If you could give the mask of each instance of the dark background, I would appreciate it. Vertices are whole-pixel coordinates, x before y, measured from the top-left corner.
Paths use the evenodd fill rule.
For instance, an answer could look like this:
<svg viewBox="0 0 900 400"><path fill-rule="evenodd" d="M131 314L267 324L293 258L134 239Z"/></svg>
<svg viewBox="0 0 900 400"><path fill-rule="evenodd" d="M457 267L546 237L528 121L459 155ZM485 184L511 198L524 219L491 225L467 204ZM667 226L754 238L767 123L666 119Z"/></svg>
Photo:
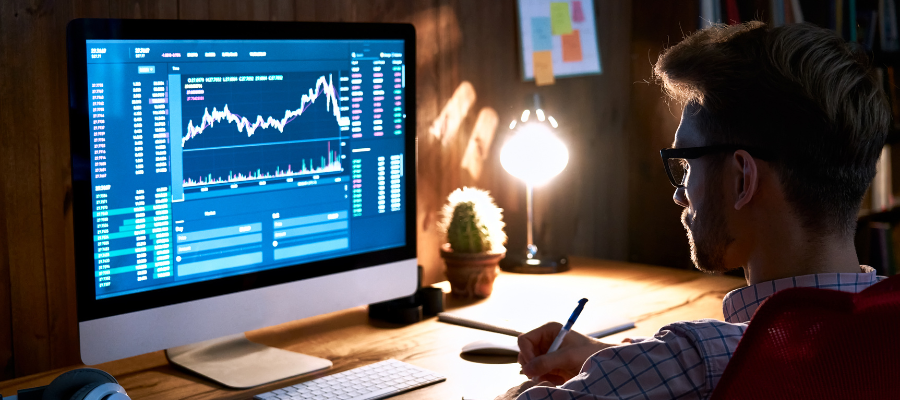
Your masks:
<svg viewBox="0 0 900 400"><path fill-rule="evenodd" d="M542 94L546 112L560 121L560 133L570 149L569 168L536 193L536 241L539 246L568 254L690 268L687 243L679 220L680 208L671 201L672 191L659 160L658 150L670 145L679 120L680 106L666 101L658 86L649 82L651 66L661 50L696 29L699 13L697 0L594 0L603 75L558 79L554 86L540 87L521 81L516 0L258 0L254 1L118 0L27 1L0 0L0 177L0 380L79 363L77 323L75 307L65 41L65 23L74 18L137 18L397 22L413 23L417 30L418 169L419 173L418 222L420 263L424 265L426 283L443 280L436 221L445 198L453 189L466 185L490 189L505 214L511 249L524 247L524 187L501 168L497 157L510 120L518 117L534 92ZM459 166L479 110L492 107L499 116L498 129L481 177L476 180ZM469 81L478 96L456 135L443 146L428 130L458 86Z"/></svg>

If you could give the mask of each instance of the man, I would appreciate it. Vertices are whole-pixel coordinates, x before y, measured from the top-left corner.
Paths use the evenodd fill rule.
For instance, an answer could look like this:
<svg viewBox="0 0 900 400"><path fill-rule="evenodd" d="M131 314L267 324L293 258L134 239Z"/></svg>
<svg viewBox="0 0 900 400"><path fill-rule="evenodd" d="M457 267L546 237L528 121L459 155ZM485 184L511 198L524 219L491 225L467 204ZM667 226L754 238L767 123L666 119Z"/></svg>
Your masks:
<svg viewBox="0 0 900 400"><path fill-rule="evenodd" d="M685 104L673 148L661 151L672 184L676 186L674 201L685 209L681 217L690 242L692 260L698 269L714 273L742 267L749 286L730 292L723 300L724 321L708 320L677 322L664 327L652 338L636 338L619 345L607 344L570 331L558 352L544 354L561 327L551 323L519 337L520 359L525 376L542 383L523 392L518 399L707 398L712 393L756 308L772 293L790 287L803 286L858 292L881 280L870 267L859 265L853 242L857 214L864 194L875 173L875 166L886 136L890 115L884 94L869 72L863 57L831 31L800 23L772 29L760 22L731 26L716 26L696 32L662 54L654 70L669 96ZM532 385L525 384L504 395L510 398Z"/></svg>

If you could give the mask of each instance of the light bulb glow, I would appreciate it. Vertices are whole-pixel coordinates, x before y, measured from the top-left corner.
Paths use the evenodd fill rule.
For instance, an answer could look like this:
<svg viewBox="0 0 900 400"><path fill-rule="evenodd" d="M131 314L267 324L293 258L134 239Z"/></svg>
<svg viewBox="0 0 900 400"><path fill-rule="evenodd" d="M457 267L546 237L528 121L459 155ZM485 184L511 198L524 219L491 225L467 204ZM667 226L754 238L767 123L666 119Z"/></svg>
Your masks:
<svg viewBox="0 0 900 400"><path fill-rule="evenodd" d="M548 119L550 123L553 128L557 128L558 126L558 124L556 120L551 116L549 116Z"/></svg>
<svg viewBox="0 0 900 400"><path fill-rule="evenodd" d="M529 118L530 114L530 110L527 109L523 111L521 118L522 122L527 122L527 121Z"/></svg>
<svg viewBox="0 0 900 400"><path fill-rule="evenodd" d="M545 120L545 116L543 110L541 109L537 109L536 111L536 115L539 121L543 122Z"/></svg>
<svg viewBox="0 0 900 400"><path fill-rule="evenodd" d="M534 122L520 126L517 132L509 139L504 144L501 150L500 159L502 167L512 175L532 185L537 186L545 183L564 170L568 162L569 156L568 151L564 143L555 136L546 124Z"/></svg>
<svg viewBox="0 0 900 400"><path fill-rule="evenodd" d="M517 123L517 120L513 119L509 126L510 131L511 130L514 129Z"/></svg>

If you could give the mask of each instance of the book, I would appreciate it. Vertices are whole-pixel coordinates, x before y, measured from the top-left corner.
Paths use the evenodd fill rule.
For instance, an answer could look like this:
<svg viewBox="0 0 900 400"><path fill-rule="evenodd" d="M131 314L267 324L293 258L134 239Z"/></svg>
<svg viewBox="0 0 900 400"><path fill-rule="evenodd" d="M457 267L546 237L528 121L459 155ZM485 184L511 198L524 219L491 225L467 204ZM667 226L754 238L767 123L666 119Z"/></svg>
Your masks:
<svg viewBox="0 0 900 400"><path fill-rule="evenodd" d="M892 52L900 50L900 36L898 33L896 7L895 0L879 0L877 13L878 17L878 22L880 37L880 47L883 52Z"/></svg>
<svg viewBox="0 0 900 400"><path fill-rule="evenodd" d="M885 272L886 276L892 276L897 274L898 270L897 266L896 249L900 248L900 229L890 229L890 237L889 256L890 262Z"/></svg>
<svg viewBox="0 0 900 400"><path fill-rule="evenodd" d="M718 0L700 0L700 12L701 12L699 24L700 28L705 28L713 25L719 22L720 15L717 11L716 5L718 2Z"/></svg>
<svg viewBox="0 0 900 400"><path fill-rule="evenodd" d="M873 10L861 10L858 14L857 23L859 35L858 42L862 44L865 49L871 51L874 49L874 38L876 34L877 18L877 12Z"/></svg>
<svg viewBox="0 0 900 400"><path fill-rule="evenodd" d="M771 5L771 10L772 26L775 27L783 26L785 23L785 5L784 0L771 0L770 7Z"/></svg>
<svg viewBox="0 0 900 400"><path fill-rule="evenodd" d="M875 269L878 275L887 276L892 275L891 258L892 237L890 224L881 222L871 222L868 227L871 233L870 254L870 258L869 262L871 267Z"/></svg>
<svg viewBox="0 0 900 400"><path fill-rule="evenodd" d="M795 23L795 19L793 13L793 8L792 4L790 0L786 0L783 4L784 23L787 24Z"/></svg>
<svg viewBox="0 0 900 400"><path fill-rule="evenodd" d="M897 87L894 70L893 66L887 66L887 94L891 103L892 117L892 125L894 129L900 128L900 104L900 99L898 99Z"/></svg>
<svg viewBox="0 0 900 400"><path fill-rule="evenodd" d="M726 0L726 6L727 24L738 24L742 23L742 21L737 3L737 0Z"/></svg>
<svg viewBox="0 0 900 400"><path fill-rule="evenodd" d="M800 0L790 0L790 4L793 20L793 22L797 23L801 23L805 22L801 6L800 5Z"/></svg>
<svg viewBox="0 0 900 400"><path fill-rule="evenodd" d="M875 38L877 34L877 24L878 14L876 10L870 10L868 14L868 28L866 32L866 37L863 43L867 50L872 51L875 47Z"/></svg>
<svg viewBox="0 0 900 400"><path fill-rule="evenodd" d="M508 304L490 302L471 306L455 310L442 312L437 315L439 321L503 334L511 336L517 336L539 327L548 322L555 321L564 325L577 301L565 302L558 301L548 302L542 300L539 305L537 301L527 304ZM635 327L634 322L621 316L609 314L601 307L588 303L574 325L573 330L595 338L600 338Z"/></svg>
<svg viewBox="0 0 900 400"><path fill-rule="evenodd" d="M834 0L834 15L835 25L834 30L842 37L846 38L847 37L843 34L844 30L844 5L843 0Z"/></svg>
<svg viewBox="0 0 900 400"><path fill-rule="evenodd" d="M878 212L885 211L893 207L893 194L891 178L891 146L885 143L877 163L876 174L871 185L872 212Z"/></svg>

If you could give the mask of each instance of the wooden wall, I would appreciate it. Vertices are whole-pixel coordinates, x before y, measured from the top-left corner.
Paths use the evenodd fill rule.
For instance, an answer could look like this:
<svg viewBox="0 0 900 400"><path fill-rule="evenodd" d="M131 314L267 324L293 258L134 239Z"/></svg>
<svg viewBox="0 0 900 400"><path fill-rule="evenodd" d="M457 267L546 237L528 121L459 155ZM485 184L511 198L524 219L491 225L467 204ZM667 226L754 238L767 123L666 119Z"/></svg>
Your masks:
<svg viewBox="0 0 900 400"><path fill-rule="evenodd" d="M679 217L683 209L672 201L675 189L669 184L658 150L671 147L681 114L681 105L666 99L660 87L652 81L652 67L662 50L677 43L686 35L696 30L700 14L698 1L644 0L634 0L631 48L631 74L632 82L628 123L629 178L628 187L629 206L628 223L628 261L688 269L692 268L687 237Z"/></svg>
<svg viewBox="0 0 900 400"><path fill-rule="evenodd" d="M686 249L657 229L653 216L671 218L670 192L661 199L652 199L669 189L655 154L674 130L657 87L638 94L639 103L630 100L632 94L649 86L640 82L648 54L655 61L654 53L632 43L632 0L596 0L595 5L604 74L596 76L561 79L553 86L537 88L520 80L515 0L201 0L74 0L70 1L6 0L0 1L0 140L0 380L78 363L77 318L75 310L65 48L65 25L73 17L333 21L410 22L417 27L418 51L418 165L419 173L418 222L420 262L426 267L426 282L442 280L442 263L436 250L441 241L435 230L436 214L449 191L466 184L491 190L505 213L512 248L524 246L524 188L501 169L496 156L508 131L507 124L519 114L534 91L544 96L545 109L560 121L562 135L571 152L569 168L536 194L537 242L543 247L570 254L623 260L629 257L677 266L665 257L645 256L642 251L655 252L652 240L677 249L671 256L687 257ZM481 177L476 180L459 166L479 109L493 108L499 116L497 135ZM470 82L478 96L455 137L443 145L428 130L449 98L463 81ZM663 43L658 36L661 30L654 27L656 36L644 37L654 50ZM646 13L638 4L668 5L668 1L635 1L635 12ZM663 129L658 135L640 129ZM636 123L651 114L654 121ZM633 127L636 135L625 135Z"/></svg>

